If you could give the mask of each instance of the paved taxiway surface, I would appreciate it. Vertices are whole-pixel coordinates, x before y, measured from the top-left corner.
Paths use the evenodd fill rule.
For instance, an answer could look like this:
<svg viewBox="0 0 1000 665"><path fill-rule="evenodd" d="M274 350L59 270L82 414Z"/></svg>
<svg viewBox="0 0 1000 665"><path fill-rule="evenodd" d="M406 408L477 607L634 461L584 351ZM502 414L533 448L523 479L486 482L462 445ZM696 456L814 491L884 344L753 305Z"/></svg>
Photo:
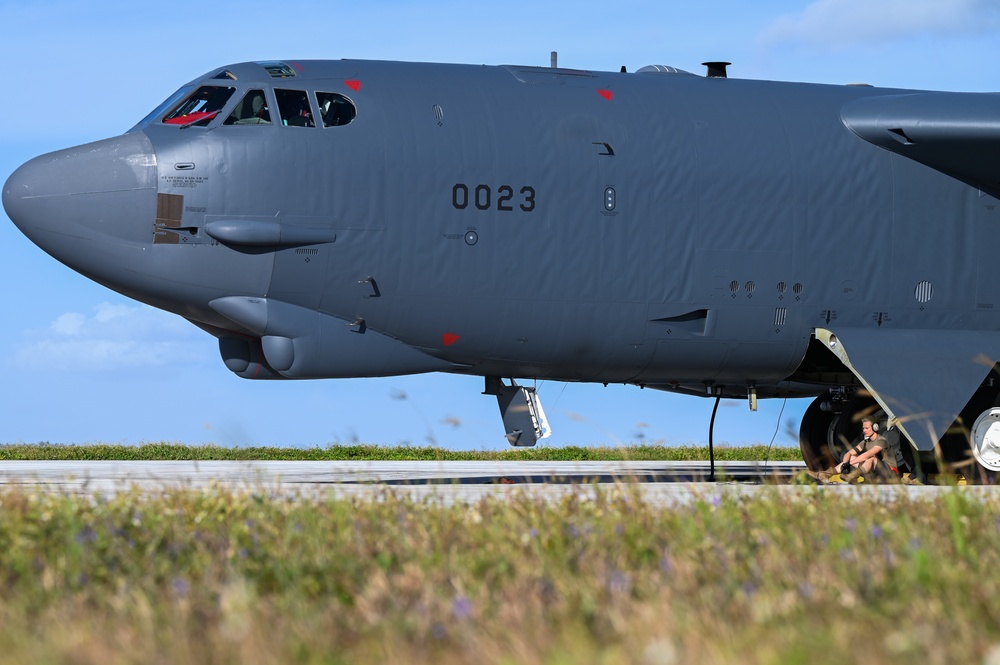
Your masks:
<svg viewBox="0 0 1000 665"><path fill-rule="evenodd" d="M722 494L753 495L771 490L797 495L803 488L786 483L805 466L801 463L780 462L768 463L719 462L716 466L717 482L707 482L709 462L290 462L166 461L150 462L80 461L0 462L0 484L73 494L93 495L135 490L145 495L176 488L202 490L221 488L280 496L378 497L386 492L447 503L474 502L487 497L507 497L521 493L554 501L571 493L590 495L624 486L654 504L684 503L696 498ZM824 486L822 490L862 495L930 497L950 489L942 487L870 486ZM984 495L996 492L994 488L967 487L962 490Z"/></svg>

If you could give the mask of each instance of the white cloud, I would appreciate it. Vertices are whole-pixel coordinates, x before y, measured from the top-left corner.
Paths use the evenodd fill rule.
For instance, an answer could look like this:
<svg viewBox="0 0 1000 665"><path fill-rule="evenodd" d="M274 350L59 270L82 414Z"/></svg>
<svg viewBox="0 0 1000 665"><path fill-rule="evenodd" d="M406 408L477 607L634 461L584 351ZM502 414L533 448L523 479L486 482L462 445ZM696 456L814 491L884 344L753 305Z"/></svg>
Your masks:
<svg viewBox="0 0 1000 665"><path fill-rule="evenodd" d="M78 313L67 313L58 317L50 326L50 330L60 335L75 335L79 333L86 321L86 317Z"/></svg>
<svg viewBox="0 0 1000 665"><path fill-rule="evenodd" d="M761 41L767 44L802 42L817 45L840 47L869 42L883 43L890 40L926 35L980 34L997 26L1000 9L993 0L815 0L799 13L780 16L761 34Z"/></svg>
<svg viewBox="0 0 1000 665"><path fill-rule="evenodd" d="M26 370L97 371L112 371L124 368L149 368L202 361L212 344L205 345L204 333L177 316L143 305L110 304L106 302L97 305L89 316L78 312L70 312L60 315L46 329L26 331L27 341L16 349L13 360L16 367Z"/></svg>

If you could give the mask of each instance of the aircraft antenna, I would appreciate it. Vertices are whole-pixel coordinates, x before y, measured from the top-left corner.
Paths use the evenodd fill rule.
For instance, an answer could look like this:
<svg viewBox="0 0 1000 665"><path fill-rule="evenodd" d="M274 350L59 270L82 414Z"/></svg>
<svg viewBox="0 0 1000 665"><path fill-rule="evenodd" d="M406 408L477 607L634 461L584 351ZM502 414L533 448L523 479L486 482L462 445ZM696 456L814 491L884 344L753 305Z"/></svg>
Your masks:
<svg viewBox="0 0 1000 665"><path fill-rule="evenodd" d="M554 69L557 68L557 60L558 58L557 51L550 51L550 67Z"/></svg>
<svg viewBox="0 0 1000 665"><path fill-rule="evenodd" d="M711 61L707 62L703 62L702 65L707 67L707 72L706 76L710 78L727 78L727 66L731 65L731 62L717 61Z"/></svg>

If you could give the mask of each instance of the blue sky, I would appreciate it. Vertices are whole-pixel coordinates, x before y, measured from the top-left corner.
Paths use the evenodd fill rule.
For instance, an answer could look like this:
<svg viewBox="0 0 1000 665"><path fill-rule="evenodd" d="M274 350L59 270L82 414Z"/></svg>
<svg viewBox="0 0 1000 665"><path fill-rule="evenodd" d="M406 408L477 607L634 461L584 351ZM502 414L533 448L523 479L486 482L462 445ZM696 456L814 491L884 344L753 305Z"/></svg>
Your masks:
<svg viewBox="0 0 1000 665"><path fill-rule="evenodd" d="M5 83L0 111L0 179L37 154L123 133L184 83L226 63L268 59L351 58L470 63L548 65L550 51L558 50L560 66L607 71L662 63L701 73L703 60L729 60L732 77L828 83L867 82L877 86L966 91L1000 91L1000 5L993 0L842 0L687 3L657 1L573 2L299 2L291 6L253 0L167 3L105 2L0 0L0 61L5 62ZM0 223L0 280L6 285L0 339L0 442L120 442L173 441L193 444L309 446L351 442L432 444L461 449L505 449L495 398L481 395L482 379L439 375L362 380L255 382L238 379L222 366L215 340L179 318L132 302L86 280L41 252L4 218ZM668 444L706 444L712 401L626 387L545 382L538 386L555 434L545 445L615 445L643 440ZM749 413L744 402L723 402L716 426L716 443L775 442L792 446L805 401L762 401L758 413Z"/></svg>

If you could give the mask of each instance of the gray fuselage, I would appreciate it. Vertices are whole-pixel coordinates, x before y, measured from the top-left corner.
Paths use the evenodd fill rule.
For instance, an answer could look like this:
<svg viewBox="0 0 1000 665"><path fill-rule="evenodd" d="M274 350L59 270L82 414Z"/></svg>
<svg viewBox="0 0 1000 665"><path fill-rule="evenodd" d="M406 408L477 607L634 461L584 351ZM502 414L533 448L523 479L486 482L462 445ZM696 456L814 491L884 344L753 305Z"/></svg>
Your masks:
<svg viewBox="0 0 1000 665"><path fill-rule="evenodd" d="M12 175L4 190L4 206L23 232L57 259L118 292L178 314L219 336L254 346L250 351L222 347L228 366L244 376L306 378L385 375L438 370L496 376L632 383L701 394L743 395L753 385L765 396L820 394L845 376L804 362L816 329L983 331L992 335L1000 328L1000 283L991 270L1000 222L996 199L964 181L877 146L852 131L841 116L858 100L908 91L714 78L653 71L606 73L538 68L343 61L295 61L278 77L256 62L230 66L191 83L123 136L35 158ZM213 86L228 88L221 108L196 123L194 114L163 122L186 94ZM268 122L232 122L251 102L249 91L262 91ZM292 126L283 103L305 92L311 126ZM352 106L350 121L325 127L323 99Z"/></svg>

